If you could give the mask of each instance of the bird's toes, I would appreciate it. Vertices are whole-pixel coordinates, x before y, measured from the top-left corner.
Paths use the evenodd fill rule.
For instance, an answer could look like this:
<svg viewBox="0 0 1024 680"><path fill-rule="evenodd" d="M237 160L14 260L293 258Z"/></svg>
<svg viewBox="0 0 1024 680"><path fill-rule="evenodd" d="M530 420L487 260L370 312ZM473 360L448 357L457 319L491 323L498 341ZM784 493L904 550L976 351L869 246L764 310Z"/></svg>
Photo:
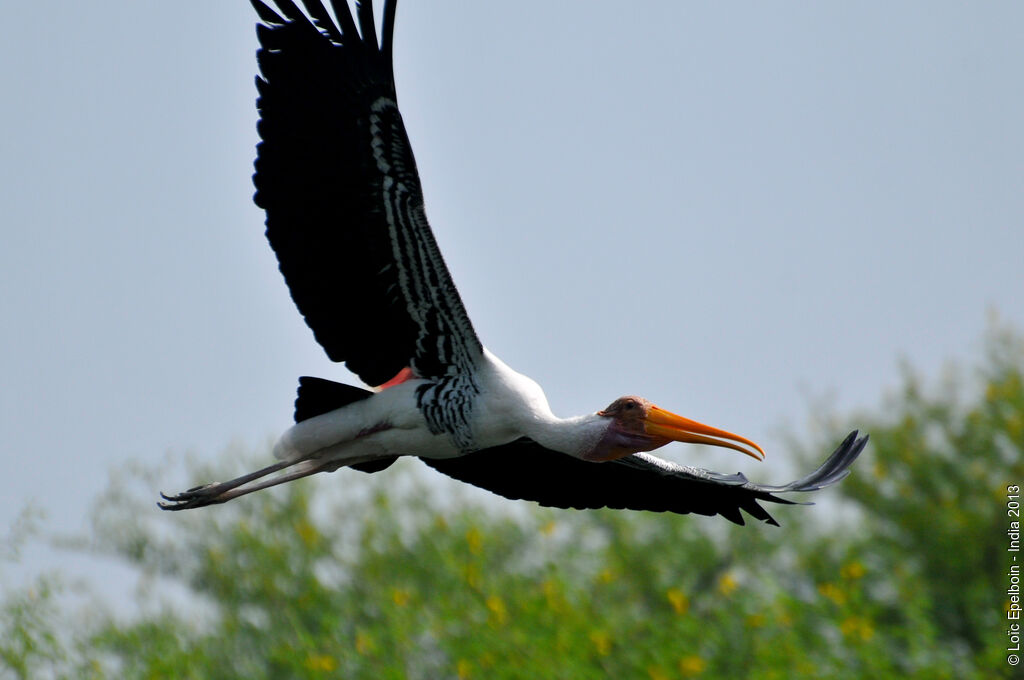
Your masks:
<svg viewBox="0 0 1024 680"><path fill-rule="evenodd" d="M169 496L161 492L160 495L164 500L174 503L182 503L195 501L214 496L218 493L217 484L211 483L209 484L194 487L173 496Z"/></svg>
<svg viewBox="0 0 1024 680"><path fill-rule="evenodd" d="M192 501L175 501L162 494L160 495L171 502L158 502L157 504L160 509L167 511L177 511L195 507L195 503Z"/></svg>

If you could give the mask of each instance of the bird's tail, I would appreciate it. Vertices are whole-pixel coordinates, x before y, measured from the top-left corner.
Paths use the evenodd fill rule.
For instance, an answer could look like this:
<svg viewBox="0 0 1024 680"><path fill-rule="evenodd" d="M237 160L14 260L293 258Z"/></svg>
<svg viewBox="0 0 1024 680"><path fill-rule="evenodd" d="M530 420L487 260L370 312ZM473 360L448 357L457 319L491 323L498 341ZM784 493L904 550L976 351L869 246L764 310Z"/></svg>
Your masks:
<svg viewBox="0 0 1024 680"><path fill-rule="evenodd" d="M342 407L369 397L373 395L372 391L316 377L302 376L299 380L299 385L295 402L294 420L297 423Z"/></svg>

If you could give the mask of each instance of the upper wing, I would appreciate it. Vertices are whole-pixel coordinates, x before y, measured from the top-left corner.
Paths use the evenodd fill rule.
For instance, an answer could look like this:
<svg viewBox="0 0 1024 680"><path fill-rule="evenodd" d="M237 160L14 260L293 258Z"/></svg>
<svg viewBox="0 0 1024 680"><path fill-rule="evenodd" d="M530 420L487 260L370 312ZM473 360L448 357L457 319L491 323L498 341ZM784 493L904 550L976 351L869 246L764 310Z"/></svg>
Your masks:
<svg viewBox="0 0 1024 680"><path fill-rule="evenodd" d="M757 501L790 504L794 502L772 495L781 492L804 492L816 490L840 481L849 473L849 467L864 448L869 437L858 438L854 430L816 471L798 480L782 486L768 486L751 483L743 474L727 475L689 466L681 466L642 452L604 463L592 463L546 449L528 438L461 457L445 459L421 459L428 465L456 479L476 485L508 498L532 500L546 506L581 509L606 507L618 509L668 511L683 514L720 515L737 524L745 524L740 509L770 524L778 524Z"/></svg>
<svg viewBox="0 0 1024 680"><path fill-rule="evenodd" d="M297 306L332 361L341 361L369 385L381 385L409 365L418 376L434 378L470 371L483 352L426 220L416 165L396 101L391 49L396 2L385 1L381 47L377 42L371 2L357 3L358 30L345 0L332 0L336 23L320 0L302 0L308 16L290 0L274 0L280 15L259 0L251 0L262 22L257 28L261 77L257 77L260 142L255 167L255 203L266 210L267 236Z"/></svg>

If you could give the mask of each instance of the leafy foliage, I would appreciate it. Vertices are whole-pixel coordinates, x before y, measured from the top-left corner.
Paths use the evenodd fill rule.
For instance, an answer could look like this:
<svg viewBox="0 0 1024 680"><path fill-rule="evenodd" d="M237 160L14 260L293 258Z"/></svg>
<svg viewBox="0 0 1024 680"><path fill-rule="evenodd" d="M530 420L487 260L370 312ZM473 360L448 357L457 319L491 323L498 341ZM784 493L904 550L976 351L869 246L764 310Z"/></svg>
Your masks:
<svg viewBox="0 0 1024 680"><path fill-rule="evenodd" d="M979 372L980 393L965 404L960 403L961 382L951 377L937 395L926 394L920 379L908 371L902 391L885 410L889 415L872 424L873 462L868 474L852 475L841 492L863 510L865 539L861 551L902 558L885 565L893 582L902 584L898 595L924 599L926 619L937 627L941 638L989 660L993 667L1003 667L1007 575L1011 562L1008 547L1007 486L1024 478L1024 341L1008 332L995 330L988 344L986 360ZM888 608L898 610L902 603L895 599Z"/></svg>
<svg viewBox="0 0 1024 680"><path fill-rule="evenodd" d="M150 485L136 499L121 480L97 510L93 548L118 554L153 579L183 585L190 597L144 603L127 622L108 615L76 635L62 634L54 581L43 578L44 590L9 593L0 610L0 677L253 678L697 678L972 678L1011 677L1005 660L1006 484L1024 481L1024 349L1017 337L994 335L969 399L960 399L964 381L949 381L932 394L908 371L902 390L879 411L852 419L872 435L872 443L852 475L814 511L783 509L781 529L758 525L738 527L702 518L607 511L550 511L468 498L452 484L422 484L411 461L372 477L345 470L326 480L296 483L205 510L168 515L152 509ZM850 516L846 521L818 522L825 515ZM817 453L831 448L831 437L813 447Z"/></svg>

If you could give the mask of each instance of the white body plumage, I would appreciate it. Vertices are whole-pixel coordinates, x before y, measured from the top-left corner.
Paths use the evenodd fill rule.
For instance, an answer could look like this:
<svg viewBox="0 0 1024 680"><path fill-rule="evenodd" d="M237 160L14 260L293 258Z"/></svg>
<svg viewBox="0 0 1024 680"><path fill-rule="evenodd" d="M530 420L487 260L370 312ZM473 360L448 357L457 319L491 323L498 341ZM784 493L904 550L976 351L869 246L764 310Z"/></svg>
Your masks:
<svg viewBox="0 0 1024 680"><path fill-rule="evenodd" d="M381 457L407 455L430 458L450 458L468 453L456 446L449 435L432 433L417 404L416 392L426 381L414 378L376 393L365 399L298 423L285 432L275 446L274 454L278 459L293 462L308 459L336 462L340 466ZM594 414L565 419L553 415L542 388L532 379L513 370L487 349L474 376L480 391L473 401L470 437L476 450L499 446L525 436L555 451L580 457L596 447L609 426L609 420Z"/></svg>

